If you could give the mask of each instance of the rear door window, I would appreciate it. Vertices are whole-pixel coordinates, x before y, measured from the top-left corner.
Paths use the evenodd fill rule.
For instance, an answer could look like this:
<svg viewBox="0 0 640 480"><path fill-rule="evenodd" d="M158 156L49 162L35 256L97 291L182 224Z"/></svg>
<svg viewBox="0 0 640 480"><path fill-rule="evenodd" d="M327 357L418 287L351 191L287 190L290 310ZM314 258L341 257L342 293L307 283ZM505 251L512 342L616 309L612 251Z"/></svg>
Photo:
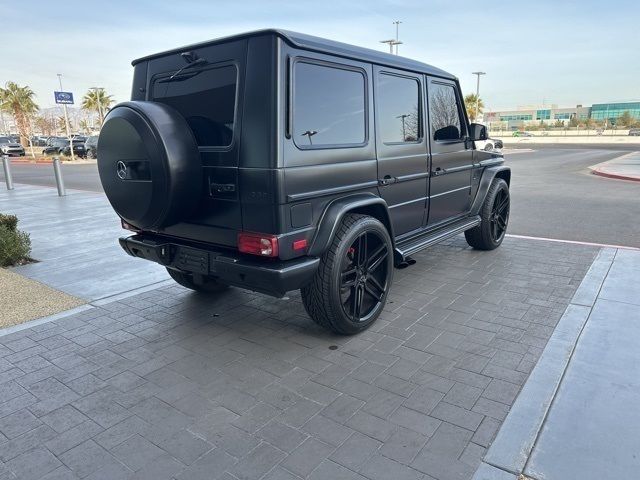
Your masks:
<svg viewBox="0 0 640 480"><path fill-rule="evenodd" d="M152 100L166 104L176 109L186 120L193 132L199 147L227 147L232 144L236 111L237 69L235 65L227 65L219 67L201 70L185 70L174 77L164 76L156 79L153 85Z"/></svg>
<svg viewBox="0 0 640 480"><path fill-rule="evenodd" d="M292 133L295 144L300 148L357 146L365 143L367 138L366 119L366 80L362 71L299 61L294 64L293 101L293 126Z"/></svg>
<svg viewBox="0 0 640 480"><path fill-rule="evenodd" d="M382 142L388 144L418 142L421 136L419 83L416 79L383 73L378 78L376 97L377 101L379 130Z"/></svg>

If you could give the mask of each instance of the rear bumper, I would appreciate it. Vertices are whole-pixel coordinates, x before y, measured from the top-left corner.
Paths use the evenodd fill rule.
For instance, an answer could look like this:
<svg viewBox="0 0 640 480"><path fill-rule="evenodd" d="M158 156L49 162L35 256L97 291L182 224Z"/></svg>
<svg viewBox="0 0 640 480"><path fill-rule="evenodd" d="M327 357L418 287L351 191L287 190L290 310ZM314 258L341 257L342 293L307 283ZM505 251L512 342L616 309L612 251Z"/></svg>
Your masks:
<svg viewBox="0 0 640 480"><path fill-rule="evenodd" d="M310 282L319 265L319 257L303 257L298 259L283 261L275 259L265 259L255 258L235 252L210 249L177 243L176 241L147 235L133 235L133 236L119 238L120 245L131 256L147 259L168 267L197 274L215 277L228 284L278 297L283 296L287 291L296 290Z"/></svg>

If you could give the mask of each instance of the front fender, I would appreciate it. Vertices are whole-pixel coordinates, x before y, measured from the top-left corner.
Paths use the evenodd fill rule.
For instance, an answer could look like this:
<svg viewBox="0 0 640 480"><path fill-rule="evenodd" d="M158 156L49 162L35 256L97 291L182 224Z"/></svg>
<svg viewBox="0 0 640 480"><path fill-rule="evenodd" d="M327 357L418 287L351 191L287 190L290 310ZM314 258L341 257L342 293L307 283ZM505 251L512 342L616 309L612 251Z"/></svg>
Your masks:
<svg viewBox="0 0 640 480"><path fill-rule="evenodd" d="M387 228L392 239L394 238L391 223L389 217L387 204L382 198L377 196L372 193L360 193L336 199L329 203L325 209L320 219L309 251L309 255L316 256L322 255L330 245L333 238L343 217L348 213L353 212L371 214L380 220Z"/></svg>
<svg viewBox="0 0 640 480"><path fill-rule="evenodd" d="M510 167L503 165L486 167L483 172L480 180L476 195L471 208L470 214L475 215L479 214L487 194L489 188L493 180L497 176L506 176L509 180L511 175ZM508 179L506 183L509 183Z"/></svg>

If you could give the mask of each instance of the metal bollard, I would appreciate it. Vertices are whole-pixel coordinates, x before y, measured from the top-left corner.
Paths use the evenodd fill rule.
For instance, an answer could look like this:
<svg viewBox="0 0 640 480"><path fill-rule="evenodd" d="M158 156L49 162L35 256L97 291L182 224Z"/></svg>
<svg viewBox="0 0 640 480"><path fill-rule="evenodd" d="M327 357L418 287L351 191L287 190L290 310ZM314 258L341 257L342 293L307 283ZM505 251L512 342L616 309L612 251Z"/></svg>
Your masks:
<svg viewBox="0 0 640 480"><path fill-rule="evenodd" d="M53 165L57 188L59 196L66 196L66 192L65 188L61 169L61 165L59 157L54 157L53 161Z"/></svg>
<svg viewBox="0 0 640 480"><path fill-rule="evenodd" d="M8 156L3 154L2 158L5 180L7 188L7 190L13 190L14 188L11 172L10 165L10 161Z"/></svg>

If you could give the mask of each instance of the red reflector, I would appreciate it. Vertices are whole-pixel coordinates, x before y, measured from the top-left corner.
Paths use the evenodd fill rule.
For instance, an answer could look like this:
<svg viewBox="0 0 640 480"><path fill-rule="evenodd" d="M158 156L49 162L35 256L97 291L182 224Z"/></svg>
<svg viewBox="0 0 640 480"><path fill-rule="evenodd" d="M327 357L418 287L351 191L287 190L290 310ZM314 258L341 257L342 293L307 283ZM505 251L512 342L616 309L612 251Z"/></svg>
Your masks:
<svg viewBox="0 0 640 480"><path fill-rule="evenodd" d="M130 224L123 219L121 219L121 225L123 229L125 229L136 232L141 230L136 227Z"/></svg>
<svg viewBox="0 0 640 480"><path fill-rule="evenodd" d="M307 240L305 239L300 239L302 240L298 240L294 241L292 246L293 250L302 250L306 248L307 246Z"/></svg>
<svg viewBox="0 0 640 480"><path fill-rule="evenodd" d="M240 233L238 236L238 248L240 252L263 256L270 257L278 257L278 240L276 236L264 234L256 234Z"/></svg>

